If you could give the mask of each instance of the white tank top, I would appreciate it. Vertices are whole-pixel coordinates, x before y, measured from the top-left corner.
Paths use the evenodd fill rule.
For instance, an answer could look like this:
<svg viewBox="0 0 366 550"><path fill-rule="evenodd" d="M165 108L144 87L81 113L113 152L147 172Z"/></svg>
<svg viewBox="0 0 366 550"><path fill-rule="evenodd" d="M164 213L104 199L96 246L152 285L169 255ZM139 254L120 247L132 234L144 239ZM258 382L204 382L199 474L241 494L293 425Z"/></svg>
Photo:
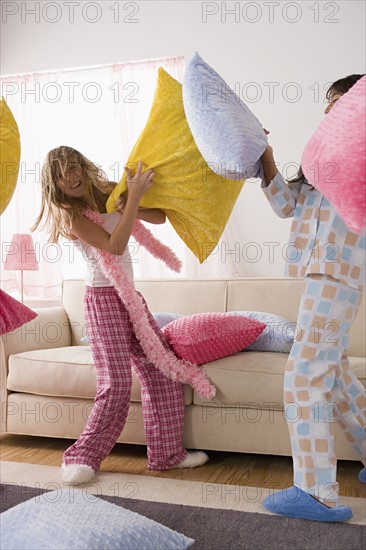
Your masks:
<svg viewBox="0 0 366 550"><path fill-rule="evenodd" d="M87 267L85 277L85 285L93 287L109 287L113 285L105 276L101 267L100 258L100 250L93 247L79 240L73 240L74 243L77 248L82 254L87 263ZM124 269L127 274L129 279L133 282L133 271L132 260L127 247L122 255L115 255L115 261L117 266L120 265L122 269ZM107 232L111 234L116 226L120 218L120 213L116 211L110 214L101 214L104 222L104 226Z"/></svg>

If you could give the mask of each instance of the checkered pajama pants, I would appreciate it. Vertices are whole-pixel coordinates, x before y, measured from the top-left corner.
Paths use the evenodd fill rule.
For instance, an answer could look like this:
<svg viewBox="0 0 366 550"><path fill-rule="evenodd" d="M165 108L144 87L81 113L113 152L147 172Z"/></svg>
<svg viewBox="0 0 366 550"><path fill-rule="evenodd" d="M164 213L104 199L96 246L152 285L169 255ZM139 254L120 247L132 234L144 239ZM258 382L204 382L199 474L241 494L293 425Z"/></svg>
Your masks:
<svg viewBox="0 0 366 550"><path fill-rule="evenodd" d="M297 335L290 353L285 375L284 396L286 417L290 433L294 466L294 484L306 492L312 494L324 502L338 500L338 485L336 481L336 457L334 453L334 439L332 431L335 421L339 424L361 460L365 465L366 447L366 427L365 414L366 396L365 389L349 367L347 352L349 336L348 332L358 311L362 297L362 293L326 275L312 275L305 278L305 288L302 296L297 324Z"/></svg>
<svg viewBox="0 0 366 550"><path fill-rule="evenodd" d="M133 366L142 388L141 396L148 457L148 470L164 470L175 466L187 457L187 451L183 448L182 441L184 418L184 402L183 385L170 381L156 368L148 362L134 334L129 316L114 287L86 287L85 298L85 319L97 374L97 392L92 410L84 430L76 442L64 452L64 464L87 464L97 471L101 462L111 451L125 424L129 408L132 381L131 366ZM168 347L159 328L145 304L151 324L166 348Z"/></svg>

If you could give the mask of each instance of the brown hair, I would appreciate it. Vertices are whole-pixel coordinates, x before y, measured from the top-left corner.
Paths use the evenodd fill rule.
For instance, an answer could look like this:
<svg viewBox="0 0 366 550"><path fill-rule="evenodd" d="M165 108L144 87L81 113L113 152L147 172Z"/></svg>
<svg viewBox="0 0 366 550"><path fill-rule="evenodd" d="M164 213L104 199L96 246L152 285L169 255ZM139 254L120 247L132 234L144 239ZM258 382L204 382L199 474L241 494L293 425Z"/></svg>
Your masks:
<svg viewBox="0 0 366 550"><path fill-rule="evenodd" d="M42 189L42 201L40 213L31 231L35 230L43 221L42 228L46 227L50 233L50 242L57 242L61 235L68 238L69 230L72 220L77 216L82 215L83 211L88 208L99 211L104 209L107 198L114 187L114 183L109 182L102 169L83 155L79 151L67 146L60 146L50 151L46 157L42 169L41 183ZM57 184L60 179L65 178L68 171L75 163L82 168L82 183L84 196L80 198L71 197L63 193L59 188Z"/></svg>
<svg viewBox="0 0 366 550"><path fill-rule="evenodd" d="M343 94L347 92L358 80L364 76L363 74L353 74L336 81L329 87L326 93L326 99L329 100L332 95L336 93Z"/></svg>

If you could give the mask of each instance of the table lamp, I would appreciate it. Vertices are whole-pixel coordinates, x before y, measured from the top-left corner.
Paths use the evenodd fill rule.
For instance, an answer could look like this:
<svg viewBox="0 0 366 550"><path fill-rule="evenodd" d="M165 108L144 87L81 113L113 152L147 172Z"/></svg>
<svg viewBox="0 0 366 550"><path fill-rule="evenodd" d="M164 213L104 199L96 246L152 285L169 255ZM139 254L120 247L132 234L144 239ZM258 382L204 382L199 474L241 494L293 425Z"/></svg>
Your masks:
<svg viewBox="0 0 366 550"><path fill-rule="evenodd" d="M30 234L14 234L7 254L4 266L5 270L21 270L21 301L23 304L23 271L32 270L37 270L39 269L32 237Z"/></svg>

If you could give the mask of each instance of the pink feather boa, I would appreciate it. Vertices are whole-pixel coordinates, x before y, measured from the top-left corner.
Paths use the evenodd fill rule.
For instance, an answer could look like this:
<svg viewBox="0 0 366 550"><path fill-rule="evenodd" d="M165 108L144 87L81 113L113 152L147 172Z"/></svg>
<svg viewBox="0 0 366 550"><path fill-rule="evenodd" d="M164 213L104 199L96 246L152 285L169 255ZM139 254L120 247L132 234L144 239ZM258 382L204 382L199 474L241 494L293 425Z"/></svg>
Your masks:
<svg viewBox="0 0 366 550"><path fill-rule="evenodd" d="M162 260L172 271L180 272L182 264L173 251L154 237L152 233L138 220L135 221L132 234L138 243L142 245L155 257Z"/></svg>
<svg viewBox="0 0 366 550"><path fill-rule="evenodd" d="M99 250L102 268L105 275L112 283L117 290L118 294L129 313L135 334L148 360L168 378L176 382L188 384L203 398L211 398L215 396L216 388L209 380L204 370L196 365L178 358L171 349L166 349L151 326L142 300L126 273L121 267L116 265L113 254ZM167 253L168 248L157 241L160 246L156 246L156 242L148 249L161 258L161 253L168 266L170 264L177 266L177 259L172 251ZM89 209L84 212L85 216L98 225L104 226L103 218L99 213ZM148 230L144 228L143 232L139 226L138 231L138 239L142 239L145 245Z"/></svg>

